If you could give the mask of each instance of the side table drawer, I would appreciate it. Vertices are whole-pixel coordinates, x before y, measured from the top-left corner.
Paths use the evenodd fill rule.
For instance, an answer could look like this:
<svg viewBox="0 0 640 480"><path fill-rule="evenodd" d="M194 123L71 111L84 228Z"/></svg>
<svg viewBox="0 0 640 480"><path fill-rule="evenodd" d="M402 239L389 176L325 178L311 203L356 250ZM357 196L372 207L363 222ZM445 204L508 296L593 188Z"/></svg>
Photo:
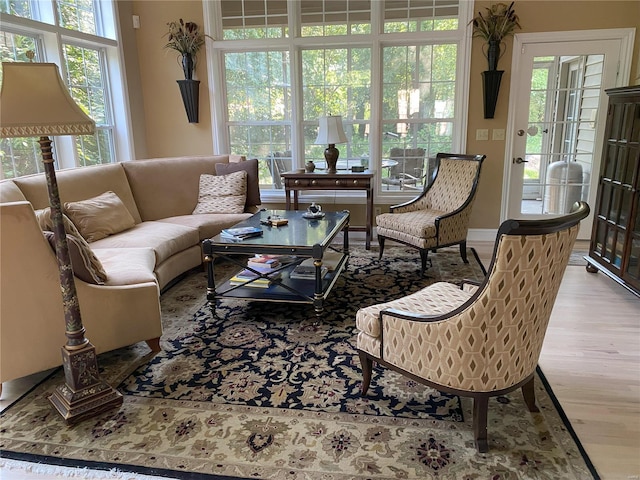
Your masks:
<svg viewBox="0 0 640 480"><path fill-rule="evenodd" d="M286 179L286 186L292 189L307 188L311 189L315 188L328 189L347 189L351 188L360 189L367 188L370 183L367 179L302 179L296 178L294 179Z"/></svg>

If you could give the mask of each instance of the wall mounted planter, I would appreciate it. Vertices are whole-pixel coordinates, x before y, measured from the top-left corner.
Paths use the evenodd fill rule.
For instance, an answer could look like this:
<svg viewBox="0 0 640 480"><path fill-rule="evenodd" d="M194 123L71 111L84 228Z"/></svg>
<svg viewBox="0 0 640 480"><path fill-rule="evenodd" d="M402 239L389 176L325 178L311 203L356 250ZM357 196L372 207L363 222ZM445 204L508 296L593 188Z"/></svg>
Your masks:
<svg viewBox="0 0 640 480"><path fill-rule="evenodd" d="M490 70L482 72L483 84L484 112L484 119L490 119L494 118L495 110L502 76L505 71L497 70Z"/></svg>
<svg viewBox="0 0 640 480"><path fill-rule="evenodd" d="M200 81L189 79L183 80L176 80L179 85L182 98L189 123L198 123L199 109L199 87Z"/></svg>

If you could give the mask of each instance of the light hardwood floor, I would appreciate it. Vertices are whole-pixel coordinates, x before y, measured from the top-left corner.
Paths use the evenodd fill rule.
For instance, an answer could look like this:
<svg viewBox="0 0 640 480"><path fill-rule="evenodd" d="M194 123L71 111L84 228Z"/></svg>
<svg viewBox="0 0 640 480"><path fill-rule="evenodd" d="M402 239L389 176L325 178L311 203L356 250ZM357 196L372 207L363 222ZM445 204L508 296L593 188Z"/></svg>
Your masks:
<svg viewBox="0 0 640 480"><path fill-rule="evenodd" d="M579 438L603 480L640 480L640 299L601 273L589 274L583 266L568 266L552 314L539 364L544 372ZM29 473L25 471L0 469L0 477L4 480L50 480L67 477ZM28 380L20 382L8 382L4 390L0 408L32 383ZM488 265L492 252L493 242L474 242L469 245L475 247L484 264ZM586 243L576 245L578 249L586 250Z"/></svg>

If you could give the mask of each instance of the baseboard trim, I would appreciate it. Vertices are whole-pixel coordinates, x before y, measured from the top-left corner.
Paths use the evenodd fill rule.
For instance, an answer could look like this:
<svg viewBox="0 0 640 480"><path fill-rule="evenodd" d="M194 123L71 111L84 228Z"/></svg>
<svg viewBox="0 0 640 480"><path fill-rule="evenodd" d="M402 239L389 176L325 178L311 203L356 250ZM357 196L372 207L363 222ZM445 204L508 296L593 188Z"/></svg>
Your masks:
<svg viewBox="0 0 640 480"><path fill-rule="evenodd" d="M469 229L467 237L467 241L484 241L495 242L497 234L498 229Z"/></svg>

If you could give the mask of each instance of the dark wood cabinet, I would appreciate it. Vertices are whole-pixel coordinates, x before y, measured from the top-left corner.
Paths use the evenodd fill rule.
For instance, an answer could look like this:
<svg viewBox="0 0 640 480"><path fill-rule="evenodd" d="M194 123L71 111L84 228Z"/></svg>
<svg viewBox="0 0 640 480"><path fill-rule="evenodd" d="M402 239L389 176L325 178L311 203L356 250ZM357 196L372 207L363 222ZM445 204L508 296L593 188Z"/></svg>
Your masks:
<svg viewBox="0 0 640 480"><path fill-rule="evenodd" d="M609 99L609 103L597 197L594 213L594 221L590 244L587 270L594 272L601 270L640 296L640 86L606 89Z"/></svg>

